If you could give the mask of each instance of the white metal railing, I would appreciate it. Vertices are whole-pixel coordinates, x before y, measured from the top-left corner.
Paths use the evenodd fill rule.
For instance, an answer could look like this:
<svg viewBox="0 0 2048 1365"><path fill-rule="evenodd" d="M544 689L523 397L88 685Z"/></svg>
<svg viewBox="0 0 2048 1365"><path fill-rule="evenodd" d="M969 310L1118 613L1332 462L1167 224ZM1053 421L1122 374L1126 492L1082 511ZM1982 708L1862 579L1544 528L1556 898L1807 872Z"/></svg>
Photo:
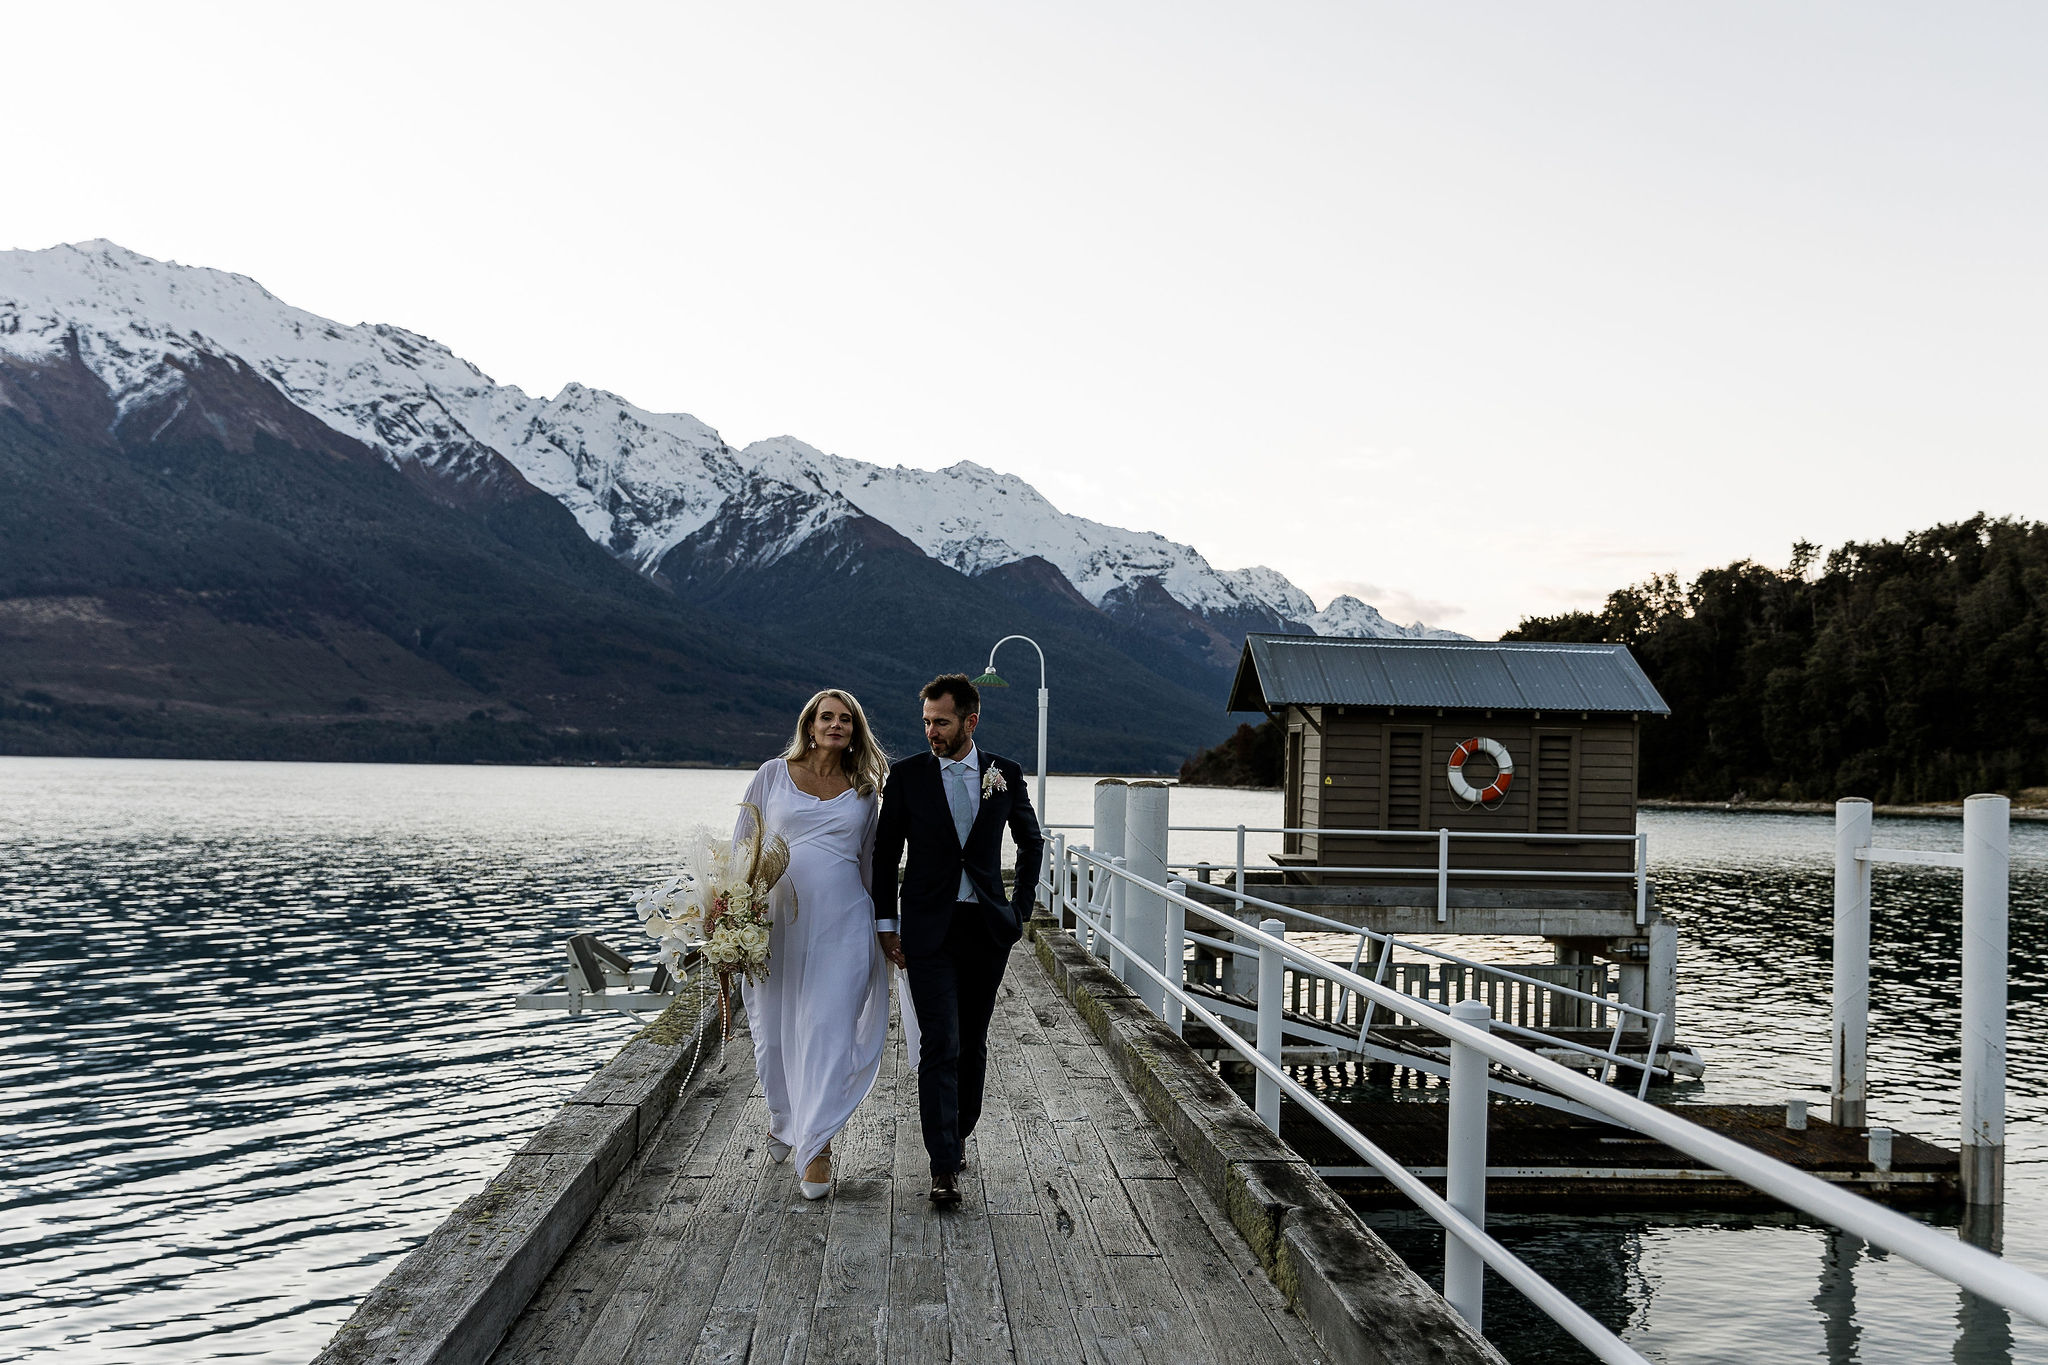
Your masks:
<svg viewBox="0 0 2048 1365"><path fill-rule="evenodd" d="M1492 1034L1482 1002L1464 1001L1448 1014L1287 942L1283 921L1268 918L1255 928L1187 895L1184 884L1160 884L1133 875L1123 863L1068 844L1059 836L1046 885L1090 952L1110 957L1111 969L1155 984L1165 1004L1161 1017L1178 1032L1190 1016L1204 1024L1256 1071L1255 1108L1268 1127L1278 1133L1280 1096L1288 1098L1446 1229L1446 1297L1477 1331L1482 1323L1479 1264L1490 1266L1602 1361L1648 1365L1643 1357L1484 1231L1485 1091L1523 1088L1488 1075L1489 1064L1656 1140L1799 1211L1896 1253L1975 1295L2048 1325L2048 1280L1537 1054ZM1281 972L1286 966L1325 977L1441 1035L1449 1045L1452 1125L1447 1146L1446 1195L1440 1196L1290 1075L1282 1060ZM1166 945L1185 933L1188 914L1230 929L1234 939L1258 952L1261 985L1256 1040L1247 1040L1186 983ZM1128 901L1135 893L1158 899L1167 909L1166 935L1156 944L1132 942Z"/></svg>
<svg viewBox="0 0 2048 1365"><path fill-rule="evenodd" d="M1221 889L1237 906L1239 921L1252 906L1266 915L1305 922L1324 934L1342 934L1356 938L1349 970L1359 972L1368 943L1378 948L1372 980L1384 987L1394 966L1394 950L1457 968L1460 1000L1486 994L1497 1005L1505 988L1518 988L1538 999L1533 1025L1494 1015L1494 1029L1528 1039L1531 1046L1556 1048L1640 1072L1637 1095L1644 1095L1654 1075L1669 1073L1656 1065L1658 1049L1672 1042L1666 1014L1515 970L1330 918L1228 888ZM1605 1048L1556 1036L1558 1005L1585 1012L1594 1029L1605 1030L1608 1016L1613 1016L1611 1036ZM1332 982L1340 995L1335 1005L1333 1024L1348 1024L1352 1001L1360 1003L1354 1050L1364 1050L1378 1007L1375 1001ZM1215 953L1256 958L1258 954L1234 942L1188 933L1185 937ZM1646 1034L1645 1052L1640 1059L1621 1052L1626 1033ZM1448 1013L1456 1002L1447 980L1439 1010ZM1322 979L1318 973L1296 973L1296 978Z"/></svg>
<svg viewBox="0 0 2048 1365"><path fill-rule="evenodd" d="M1297 826L1176 826L1172 832L1236 835L1233 889L1242 894L1246 884L1248 835L1306 835L1434 841L1435 863L1403 866L1370 866L1285 864L1288 873L1369 876L1435 877L1437 921L1449 921L1449 884L1456 879L1540 879L1630 882L1635 890L1635 923L1647 923L1649 894L1647 834L1588 834L1544 832L1356 829ZM1499 869L1452 866L1452 848L1459 841L1503 841L1564 845L1603 843L1633 845L1633 866L1627 870L1581 870L1546 868ZM1173 864L1173 870L1193 871L1206 867L1233 868L1232 864ZM1048 831L1093 828L1084 824L1045 825Z"/></svg>
<svg viewBox="0 0 2048 1365"><path fill-rule="evenodd" d="M1831 1119L1839 1125L1861 1126L1865 1123L1868 1088L1867 1048L1873 864L1886 863L1957 869L1962 872L1962 934L1959 1002L1962 1019L1960 1177L1968 1205L1999 1205L2003 1195L2005 1099L2005 1031L2007 1006L2010 803L2004 795L1970 795L1963 807L1963 852L1878 847L1873 841L1873 805L1855 797L1837 801L1833 925Z"/></svg>

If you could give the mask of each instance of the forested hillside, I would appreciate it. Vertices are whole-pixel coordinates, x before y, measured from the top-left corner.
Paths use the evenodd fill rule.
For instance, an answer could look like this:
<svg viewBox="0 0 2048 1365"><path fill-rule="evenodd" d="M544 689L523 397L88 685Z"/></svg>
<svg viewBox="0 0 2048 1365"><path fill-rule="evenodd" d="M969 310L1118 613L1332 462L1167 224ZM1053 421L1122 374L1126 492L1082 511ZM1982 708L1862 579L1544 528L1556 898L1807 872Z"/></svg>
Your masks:
<svg viewBox="0 0 2048 1365"><path fill-rule="evenodd" d="M2048 783L2048 524L1981 516L1889 541L1844 544L1821 559L1818 547L1801 542L1784 570L1742 561L1701 573L1689 586L1670 574L1614 592L1601 612L1526 619L1507 639L1623 642L1629 645L1673 711L1668 719L1645 722L1641 789L1646 796L1832 799L1856 794L1884 802L1951 800L1976 791L2015 791Z"/></svg>

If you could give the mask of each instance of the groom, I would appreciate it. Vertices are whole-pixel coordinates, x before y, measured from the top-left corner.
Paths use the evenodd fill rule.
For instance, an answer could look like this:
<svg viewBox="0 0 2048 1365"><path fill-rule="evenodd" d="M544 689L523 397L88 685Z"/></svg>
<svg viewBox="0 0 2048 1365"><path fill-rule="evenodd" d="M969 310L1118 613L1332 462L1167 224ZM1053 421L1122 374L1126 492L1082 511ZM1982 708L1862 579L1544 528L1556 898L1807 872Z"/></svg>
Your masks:
<svg viewBox="0 0 2048 1365"><path fill-rule="evenodd" d="M895 762L885 785L876 838L873 876L878 938L887 958L906 969L920 1030L919 1091L921 1124L933 1174L932 1203L958 1204L957 1173L964 1169L964 1144L980 1116L987 1062L986 1036L1011 946L1020 938L1038 877L1044 841L1018 764L977 750L972 737L978 721L979 693L964 674L941 675L922 689L924 728L930 750ZM1017 848L1014 890L1006 895L1001 879L1001 840L1006 825ZM910 854L899 892L897 871L906 843Z"/></svg>

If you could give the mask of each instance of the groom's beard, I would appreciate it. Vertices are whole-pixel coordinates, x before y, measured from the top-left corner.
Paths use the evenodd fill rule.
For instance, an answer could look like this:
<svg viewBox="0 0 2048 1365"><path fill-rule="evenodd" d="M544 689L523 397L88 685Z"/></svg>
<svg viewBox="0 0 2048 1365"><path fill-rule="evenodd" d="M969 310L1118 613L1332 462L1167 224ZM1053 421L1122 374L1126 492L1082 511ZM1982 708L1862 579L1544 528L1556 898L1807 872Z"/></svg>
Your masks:
<svg viewBox="0 0 2048 1365"><path fill-rule="evenodd" d="M930 740L930 746L934 754L944 759L956 759L965 751L970 738L964 732L957 736L951 747L944 747L942 740L936 739Z"/></svg>

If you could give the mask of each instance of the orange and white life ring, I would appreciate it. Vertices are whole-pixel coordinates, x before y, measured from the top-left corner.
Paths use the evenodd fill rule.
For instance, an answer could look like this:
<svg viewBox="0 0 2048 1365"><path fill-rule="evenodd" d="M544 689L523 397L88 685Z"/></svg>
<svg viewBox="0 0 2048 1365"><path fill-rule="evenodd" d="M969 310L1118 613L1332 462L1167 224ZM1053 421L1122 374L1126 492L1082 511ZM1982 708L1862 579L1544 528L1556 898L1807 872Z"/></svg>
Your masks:
<svg viewBox="0 0 2048 1365"><path fill-rule="evenodd" d="M1512 781L1513 763L1508 749L1492 738L1476 737L1460 742L1450 756L1446 773L1448 783L1453 793L1463 801L1484 805L1493 805L1504 799ZM1497 765L1498 773L1485 789L1476 789L1464 779L1463 768L1468 759L1481 752L1486 753Z"/></svg>

